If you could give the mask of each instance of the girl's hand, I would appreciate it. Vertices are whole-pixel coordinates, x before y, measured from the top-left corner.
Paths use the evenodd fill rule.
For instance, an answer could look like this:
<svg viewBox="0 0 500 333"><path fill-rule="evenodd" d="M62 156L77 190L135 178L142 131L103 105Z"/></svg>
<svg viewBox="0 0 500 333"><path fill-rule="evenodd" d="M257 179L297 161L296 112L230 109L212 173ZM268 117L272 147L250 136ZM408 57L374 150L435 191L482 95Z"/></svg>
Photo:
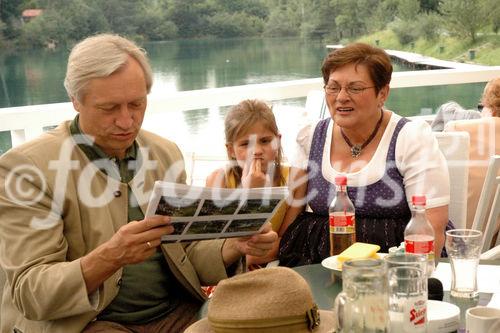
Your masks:
<svg viewBox="0 0 500 333"><path fill-rule="evenodd" d="M266 257L271 253L273 258L276 254L273 250L278 247L278 237L277 233L273 231L270 223L266 222L260 233L248 237L234 238L227 238L222 248L222 253L224 264L228 267L243 255L252 256L258 258ZM266 262L271 260L264 260L260 262Z"/></svg>
<svg viewBox="0 0 500 333"><path fill-rule="evenodd" d="M250 163L246 163L242 171L242 177L241 181L242 187L247 188L252 188L263 187L272 185L268 175L262 171L262 159L258 158L259 159L252 159Z"/></svg>

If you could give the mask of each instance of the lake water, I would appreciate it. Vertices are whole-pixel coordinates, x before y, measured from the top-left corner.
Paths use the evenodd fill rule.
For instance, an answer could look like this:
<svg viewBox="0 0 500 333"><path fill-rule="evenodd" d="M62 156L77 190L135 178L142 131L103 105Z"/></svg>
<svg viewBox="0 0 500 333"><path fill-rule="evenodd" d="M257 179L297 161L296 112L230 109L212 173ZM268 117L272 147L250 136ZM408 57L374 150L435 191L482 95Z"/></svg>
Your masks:
<svg viewBox="0 0 500 333"><path fill-rule="evenodd" d="M148 43L144 45L150 57L154 73L154 83L151 95L165 95L170 92L219 87L319 77L322 60L328 52L325 46L329 41L307 40L292 38L266 39L191 40ZM68 101L63 85L68 50L59 50L52 52L41 50L32 51L8 55L0 55L0 107L18 106L62 102ZM226 109L204 109L168 114L169 119L162 118L146 117L145 125L178 143L184 151L193 151L205 155L220 154L224 151L222 125ZM466 84L462 85L398 89L392 90L387 104L388 108L402 115L418 115L424 110L434 112L439 105L451 99L455 100L465 107L471 108L476 105L485 84ZM287 130L283 132L284 145L293 145L294 132L302 114L297 106L304 105L304 99L282 102L275 108L279 127ZM10 133L0 133L0 153L10 147Z"/></svg>

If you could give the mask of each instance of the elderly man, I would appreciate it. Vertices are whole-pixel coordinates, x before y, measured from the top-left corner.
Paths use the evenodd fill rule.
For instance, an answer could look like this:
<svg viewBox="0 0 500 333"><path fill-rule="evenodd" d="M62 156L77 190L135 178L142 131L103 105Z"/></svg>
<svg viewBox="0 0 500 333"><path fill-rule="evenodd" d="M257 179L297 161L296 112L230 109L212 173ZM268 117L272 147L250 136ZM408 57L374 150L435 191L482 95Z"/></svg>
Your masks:
<svg viewBox="0 0 500 333"><path fill-rule="evenodd" d="M116 35L100 35L85 39L74 47L69 57L65 86L78 115L74 120L66 122L36 139L7 152L0 159L0 263L7 276L2 302L1 332L179 332L190 323L205 298L200 286L214 284L232 274L244 254L261 256L266 254L278 236L267 225L261 233L250 238L166 244L161 244L160 236L173 232L169 217L160 216L143 218L154 180L185 182L185 176L181 153L174 143L141 129L152 80L151 68L143 51L130 41Z"/></svg>

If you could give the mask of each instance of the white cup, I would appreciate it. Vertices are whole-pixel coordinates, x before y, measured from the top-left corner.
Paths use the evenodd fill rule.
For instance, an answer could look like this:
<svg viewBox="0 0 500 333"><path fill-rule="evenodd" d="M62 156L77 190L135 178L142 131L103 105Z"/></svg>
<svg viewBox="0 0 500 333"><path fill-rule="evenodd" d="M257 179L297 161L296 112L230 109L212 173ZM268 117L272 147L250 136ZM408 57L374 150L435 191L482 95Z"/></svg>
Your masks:
<svg viewBox="0 0 500 333"><path fill-rule="evenodd" d="M470 308L466 312L466 333L494 333L498 332L493 326L498 328L500 324L500 309L490 307L479 306Z"/></svg>

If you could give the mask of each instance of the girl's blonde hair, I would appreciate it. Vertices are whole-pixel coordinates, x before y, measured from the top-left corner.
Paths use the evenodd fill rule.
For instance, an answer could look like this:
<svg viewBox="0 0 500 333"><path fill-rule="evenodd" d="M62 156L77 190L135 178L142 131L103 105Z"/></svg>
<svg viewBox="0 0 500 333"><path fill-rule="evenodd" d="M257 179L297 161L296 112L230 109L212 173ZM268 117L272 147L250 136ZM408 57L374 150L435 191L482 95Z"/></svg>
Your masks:
<svg viewBox="0 0 500 333"><path fill-rule="evenodd" d="M230 109L225 118L225 136L227 145L231 145L240 137L246 134L253 125L260 123L275 135L279 137L279 133L275 118L271 107L261 100L253 99L255 100L244 100ZM275 166L274 181L284 182L283 176L281 171L281 167L283 152L280 144L275 161ZM241 184L242 168L236 163L231 163L229 167L228 173L234 175L237 185ZM228 158L234 161L234 159L228 153Z"/></svg>

